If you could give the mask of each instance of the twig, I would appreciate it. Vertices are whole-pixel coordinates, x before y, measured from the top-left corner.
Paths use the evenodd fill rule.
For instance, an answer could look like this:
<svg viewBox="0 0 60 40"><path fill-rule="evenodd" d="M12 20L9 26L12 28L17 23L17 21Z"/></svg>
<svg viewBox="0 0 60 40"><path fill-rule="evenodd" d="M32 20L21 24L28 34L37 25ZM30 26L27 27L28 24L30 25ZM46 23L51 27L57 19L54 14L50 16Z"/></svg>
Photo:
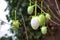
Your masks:
<svg viewBox="0 0 60 40"><path fill-rule="evenodd" d="M55 24L60 25L59 23L55 22L54 21L50 19L50 21L54 23Z"/></svg>
<svg viewBox="0 0 60 40"><path fill-rule="evenodd" d="M21 14L23 22L23 23L25 30L27 40L28 40L28 37L26 25L24 19L23 15Z"/></svg>
<svg viewBox="0 0 60 40"><path fill-rule="evenodd" d="M58 13L60 13L59 10L60 12L59 7L57 1L55 0L56 8L57 6Z"/></svg>
<svg viewBox="0 0 60 40"><path fill-rule="evenodd" d="M57 13L59 13L56 9L55 7L54 9L59 17L60 17L60 14Z"/></svg>

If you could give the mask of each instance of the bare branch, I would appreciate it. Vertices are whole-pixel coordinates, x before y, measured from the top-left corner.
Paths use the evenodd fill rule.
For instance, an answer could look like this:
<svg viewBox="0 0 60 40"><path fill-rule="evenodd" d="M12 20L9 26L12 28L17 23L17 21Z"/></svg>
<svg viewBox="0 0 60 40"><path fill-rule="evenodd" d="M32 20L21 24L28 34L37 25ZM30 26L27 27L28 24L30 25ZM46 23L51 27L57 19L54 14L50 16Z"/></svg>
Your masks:
<svg viewBox="0 0 60 40"><path fill-rule="evenodd" d="M60 12L59 7L57 1L55 0L56 6L58 10L59 14L60 14L60 13L59 10Z"/></svg>
<svg viewBox="0 0 60 40"><path fill-rule="evenodd" d="M54 9L59 17L60 17L60 14L58 14L60 11L58 12L55 7Z"/></svg>
<svg viewBox="0 0 60 40"><path fill-rule="evenodd" d="M50 21L54 23L55 24L60 25L59 23L55 22L54 21L50 19Z"/></svg>

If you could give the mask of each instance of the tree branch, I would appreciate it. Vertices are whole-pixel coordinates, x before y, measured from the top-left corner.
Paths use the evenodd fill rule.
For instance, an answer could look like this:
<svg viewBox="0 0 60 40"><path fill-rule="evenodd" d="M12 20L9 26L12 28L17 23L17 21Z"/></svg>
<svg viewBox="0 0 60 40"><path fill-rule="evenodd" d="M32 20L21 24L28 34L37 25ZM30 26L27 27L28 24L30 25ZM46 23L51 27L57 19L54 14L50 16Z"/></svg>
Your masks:
<svg viewBox="0 0 60 40"><path fill-rule="evenodd" d="M60 13L59 7L57 1L55 0L56 8L57 6L58 13Z"/></svg>

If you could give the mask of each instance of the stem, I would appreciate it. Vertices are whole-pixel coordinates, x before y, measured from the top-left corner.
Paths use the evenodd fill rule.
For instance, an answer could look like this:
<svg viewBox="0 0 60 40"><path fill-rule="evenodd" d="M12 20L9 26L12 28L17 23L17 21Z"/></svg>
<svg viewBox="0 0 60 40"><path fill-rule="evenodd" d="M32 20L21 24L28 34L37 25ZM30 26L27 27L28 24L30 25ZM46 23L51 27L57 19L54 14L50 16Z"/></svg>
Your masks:
<svg viewBox="0 0 60 40"><path fill-rule="evenodd" d="M30 1L30 7L31 5L31 0Z"/></svg>
<svg viewBox="0 0 60 40"><path fill-rule="evenodd" d="M16 9L15 11L15 21L16 19Z"/></svg>
<svg viewBox="0 0 60 40"><path fill-rule="evenodd" d="M37 9L37 0L35 0L35 15L36 17Z"/></svg>
<svg viewBox="0 0 60 40"><path fill-rule="evenodd" d="M41 14L42 12L43 2L41 0Z"/></svg>

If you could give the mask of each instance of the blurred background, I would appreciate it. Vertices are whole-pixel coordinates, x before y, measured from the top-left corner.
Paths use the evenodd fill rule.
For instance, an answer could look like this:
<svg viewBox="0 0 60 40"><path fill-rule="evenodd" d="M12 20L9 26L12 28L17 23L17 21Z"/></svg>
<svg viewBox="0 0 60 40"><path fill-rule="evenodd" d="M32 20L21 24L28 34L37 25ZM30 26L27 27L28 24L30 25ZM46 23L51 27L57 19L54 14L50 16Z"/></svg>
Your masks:
<svg viewBox="0 0 60 40"><path fill-rule="evenodd" d="M45 2L44 3L44 5L43 9L45 12L49 12L51 14L52 18L51 20L53 21L49 21L45 24L48 26L48 31L46 35L42 35L41 32L40 27L36 30L34 30L32 29L30 23L31 19L31 15L32 17L34 15L34 11L33 14L29 15L27 12L27 7L28 9L29 3L31 1L27 0L0 0L0 40L60 40L60 0L41 0L37 0L37 4L40 6L41 1ZM19 20L20 25L19 26L18 28L15 28L15 30L12 30L12 22L14 21L11 21L15 19L15 14L14 16L15 11L14 13L15 9L17 14L16 15L16 19ZM37 12L38 12L37 15L40 15L38 13L39 13L42 11L38 8L37 7ZM32 0L33 3L31 4L34 5L35 0ZM50 8L51 9L48 8L49 6ZM17 30L16 31L16 29L17 29Z"/></svg>

